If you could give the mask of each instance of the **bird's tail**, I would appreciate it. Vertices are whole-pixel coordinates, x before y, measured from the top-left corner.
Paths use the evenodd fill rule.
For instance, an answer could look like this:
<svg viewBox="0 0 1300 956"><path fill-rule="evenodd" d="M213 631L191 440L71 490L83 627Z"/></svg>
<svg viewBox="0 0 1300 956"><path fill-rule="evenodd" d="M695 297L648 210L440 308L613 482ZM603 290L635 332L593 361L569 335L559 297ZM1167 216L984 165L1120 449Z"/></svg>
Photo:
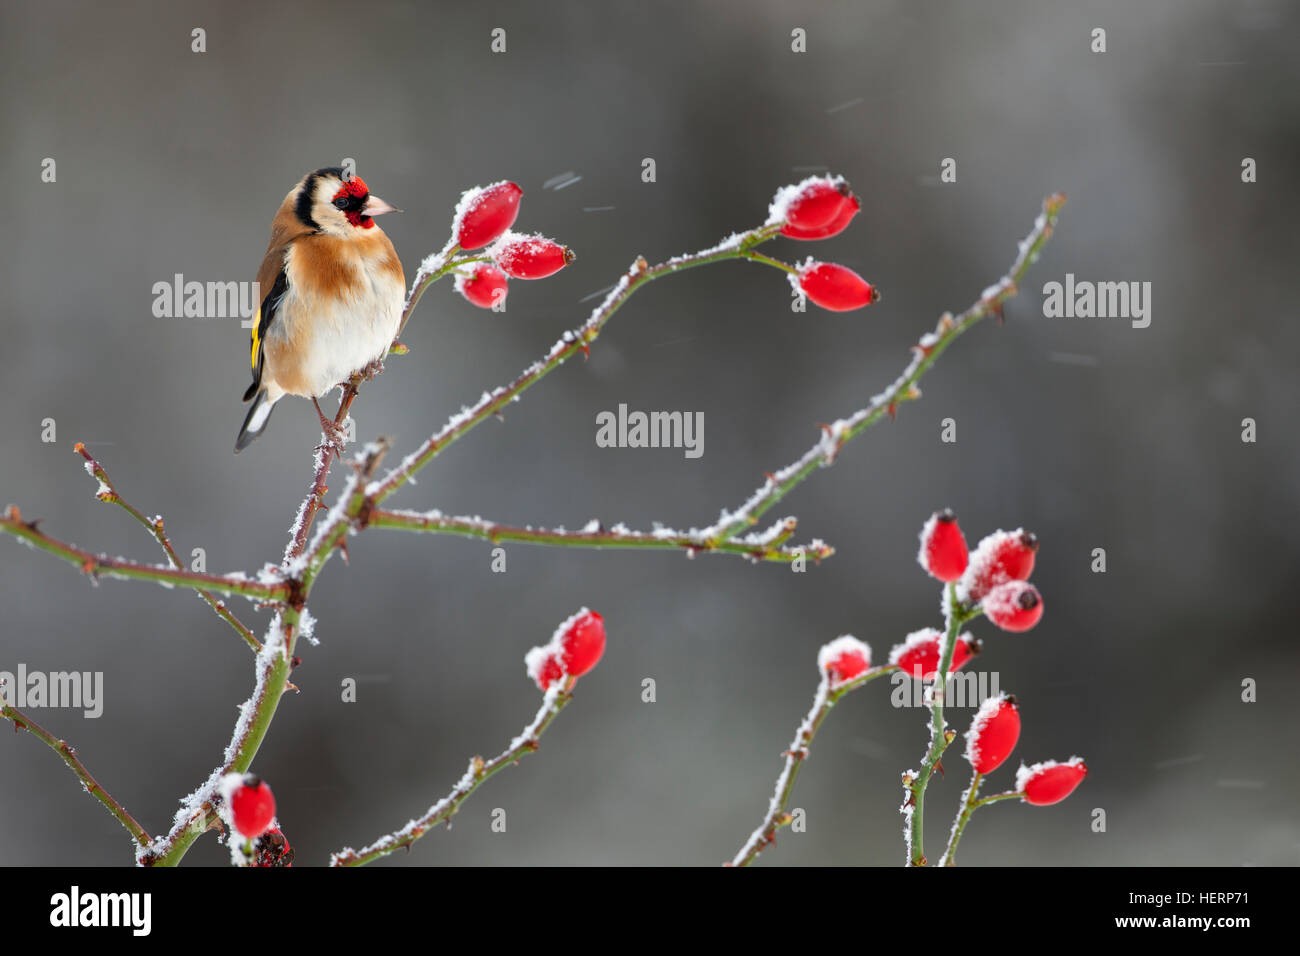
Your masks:
<svg viewBox="0 0 1300 956"><path fill-rule="evenodd" d="M253 398L253 403L244 421L236 441L234 449L236 455L259 437L264 429L268 421L275 404L275 400L269 400L267 389L263 388Z"/></svg>

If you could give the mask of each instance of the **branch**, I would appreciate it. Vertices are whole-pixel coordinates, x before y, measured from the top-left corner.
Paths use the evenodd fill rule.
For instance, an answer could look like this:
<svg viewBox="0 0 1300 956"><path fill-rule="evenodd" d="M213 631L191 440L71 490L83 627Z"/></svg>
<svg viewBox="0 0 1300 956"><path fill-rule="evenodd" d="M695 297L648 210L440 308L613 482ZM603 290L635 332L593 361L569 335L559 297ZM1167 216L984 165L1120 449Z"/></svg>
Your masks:
<svg viewBox="0 0 1300 956"><path fill-rule="evenodd" d="M723 542L714 541L699 531L682 532L660 527L650 532L630 530L620 524L608 530L593 520L586 528L576 531L505 525L475 517L449 516L437 511L426 512L374 510L369 515L368 526L419 532L452 534L492 541L515 541L544 545L572 547L685 550L689 556L709 551L739 554L756 561L791 562L802 557L819 560L833 554L835 549L817 539L803 546L792 547L785 545L796 529L797 521L793 516L782 519L765 532L751 534L739 539Z"/></svg>
<svg viewBox="0 0 1300 956"><path fill-rule="evenodd" d="M162 516L149 519L122 498L101 464L87 452L84 445L78 442L73 449L84 457L87 472L100 482L100 488L96 495L97 500L117 504L143 526L151 534L162 549L174 568L181 568L182 564L165 532ZM262 645L248 628L233 615L223 602L206 589L198 589L197 594L248 643L255 653Z"/></svg>
<svg viewBox="0 0 1300 956"><path fill-rule="evenodd" d="M499 414L527 390L579 351L587 353L609 320L637 289L655 279L690 268L728 259L747 259L750 248L778 236L782 223L754 228L744 233L734 234L713 247L693 254L678 256L652 267L639 257L582 326L564 334L543 357L523 372L512 383L484 393L474 406L464 408L398 466L390 471L373 491L375 502L381 502L409 480L446 448L490 417ZM412 307L419 296L412 294Z"/></svg>
<svg viewBox="0 0 1300 956"><path fill-rule="evenodd" d="M538 749L540 737L554 719L572 698L572 688L576 678L570 677L561 682L557 681L546 691L542 705L533 720L502 754L486 762L479 756L472 758L465 773L448 795L434 804L420 818L411 820L402 828L381 838L360 850L347 847L331 855L329 866L361 866L387 855L402 847L408 848L430 829L446 821L457 812L465 800L487 780L507 766L517 763L520 758Z"/></svg>
<svg viewBox="0 0 1300 956"><path fill-rule="evenodd" d="M978 793L984 777L974 771L971 783L963 794L961 800L961 808L954 822L947 847L939 862L940 867L955 867L955 853L966 826L975 810L987 804L1015 798L1023 798L1023 792L1005 792L978 799Z"/></svg>
<svg viewBox="0 0 1300 956"><path fill-rule="evenodd" d="M139 849L136 862L144 866L176 866L195 840L218 821L215 808L220 780L229 772L247 772L269 728L281 698L288 687L288 678L293 666L293 647L307 613L305 608L289 606L274 616L255 662L255 683L253 693L242 706L221 765L214 769L205 782L182 801L182 807L175 815L172 827L167 834Z"/></svg>
<svg viewBox="0 0 1300 956"><path fill-rule="evenodd" d="M955 731L949 731L943 714L946 688L950 675L950 669L961 627L982 613L981 607L965 608L957 602L955 583L948 583L944 590L945 632L940 659L932 687L931 705L931 738L919 775L905 774L904 780L909 796L900 810L906 819L905 832L910 866L924 866L928 862L923 850L924 799L928 784L936 767L940 769L942 755L955 736Z"/></svg>
<svg viewBox="0 0 1300 956"><path fill-rule="evenodd" d="M0 516L0 530L8 533L32 547L45 551L76 566L96 580L101 576L152 581L165 587L178 586L244 596L252 600L267 601L284 601L291 593L291 583L274 576L252 581L240 573L226 576L189 571L169 566L146 564L89 552L44 534L38 527L40 520L24 521L17 507L11 505L4 516Z"/></svg>
<svg viewBox="0 0 1300 956"><path fill-rule="evenodd" d="M279 610L270 625L266 639L255 661L255 685L249 699L243 704L221 765L215 768L203 784L183 800L170 831L138 854L137 861L146 866L173 866L178 864L195 840L218 820L215 803L221 779L230 772L247 772L269 729L281 698L290 685L288 679L295 663L294 652L297 638L313 624L305 603L319 570L318 566L305 570L298 582L293 599ZM370 444L354 462L358 474L349 477L350 488L362 477L369 478L377 469L387 448L387 440ZM351 496L345 491L342 500L350 502Z"/></svg>
<svg viewBox="0 0 1300 956"><path fill-rule="evenodd" d="M774 793L763 821L727 865L740 867L749 865L767 848L774 844L777 831L792 821L792 816L785 811L799 771L808 754L812 740L832 707L846 694L889 672L899 670L897 666L887 665L870 669L858 677L831 690L828 675L823 674L809 712L798 728L789 749L785 752L786 762L777 780Z"/></svg>
<svg viewBox="0 0 1300 956"><path fill-rule="evenodd" d="M710 531L716 540L725 541L756 523L762 516L819 467L831 465L844 445L887 414L893 418L900 403L921 398L916 384L955 339L989 314L1001 315L1005 301L1017 293L1019 283L1053 233L1059 213L1066 200L1061 193L1046 198L1030 234L1019 243L1018 255L1007 274L983 292L978 300L955 318L945 313L934 332L924 335L915 347L913 359L894 382L870 401L867 406L848 417L822 427L823 437L801 457L769 477L736 512L726 514Z"/></svg>
<svg viewBox="0 0 1300 956"><path fill-rule="evenodd" d="M0 686L0 715L13 722L15 730L26 729L58 754L80 780L83 790L100 801L127 830L139 846L146 846L150 841L150 837L142 827L95 779L76 755L76 751L64 740L57 738L17 709L8 704Z"/></svg>

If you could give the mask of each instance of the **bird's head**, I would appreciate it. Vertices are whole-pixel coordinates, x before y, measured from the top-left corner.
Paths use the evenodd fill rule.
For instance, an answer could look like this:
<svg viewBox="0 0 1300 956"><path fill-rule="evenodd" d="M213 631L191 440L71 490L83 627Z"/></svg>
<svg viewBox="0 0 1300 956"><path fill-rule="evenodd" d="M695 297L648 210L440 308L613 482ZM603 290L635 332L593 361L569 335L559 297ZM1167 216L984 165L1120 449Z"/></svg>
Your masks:
<svg viewBox="0 0 1300 956"><path fill-rule="evenodd" d="M302 223L320 232L340 238L359 238L375 225L373 217L387 213L400 211L371 193L363 180L356 176L345 177L343 169L338 167L326 167L315 171L304 178L293 194L294 212Z"/></svg>

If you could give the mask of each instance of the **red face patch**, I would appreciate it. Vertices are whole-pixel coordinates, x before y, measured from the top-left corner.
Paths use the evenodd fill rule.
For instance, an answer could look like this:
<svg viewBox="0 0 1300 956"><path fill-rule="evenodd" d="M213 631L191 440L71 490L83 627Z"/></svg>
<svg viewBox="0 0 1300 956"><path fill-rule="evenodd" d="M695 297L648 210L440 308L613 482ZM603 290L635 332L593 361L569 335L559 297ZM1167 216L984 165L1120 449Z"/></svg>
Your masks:
<svg viewBox="0 0 1300 956"><path fill-rule="evenodd" d="M348 180L344 181L332 199L332 203L342 211L350 224L362 228L370 228L375 225L371 217L363 215L361 211L369 197L369 189L361 178L355 176Z"/></svg>

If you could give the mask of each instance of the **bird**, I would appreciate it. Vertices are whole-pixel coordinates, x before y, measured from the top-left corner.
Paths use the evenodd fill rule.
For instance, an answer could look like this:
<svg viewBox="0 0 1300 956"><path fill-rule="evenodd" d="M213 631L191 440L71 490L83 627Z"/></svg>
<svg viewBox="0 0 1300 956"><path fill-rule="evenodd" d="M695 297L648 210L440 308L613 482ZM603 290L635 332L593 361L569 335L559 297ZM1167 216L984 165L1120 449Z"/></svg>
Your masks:
<svg viewBox="0 0 1300 956"><path fill-rule="evenodd" d="M252 381L242 399L252 403L235 442L236 455L263 433L275 404L286 394L312 398L327 440L339 448L338 427L322 413L318 399L359 371L376 369L398 332L405 299L405 277L396 249L373 217L401 211L371 193L363 180L339 167L324 167L307 174L287 193L272 222L269 244L258 274L258 293L264 295L252 327L250 357Z"/></svg>

